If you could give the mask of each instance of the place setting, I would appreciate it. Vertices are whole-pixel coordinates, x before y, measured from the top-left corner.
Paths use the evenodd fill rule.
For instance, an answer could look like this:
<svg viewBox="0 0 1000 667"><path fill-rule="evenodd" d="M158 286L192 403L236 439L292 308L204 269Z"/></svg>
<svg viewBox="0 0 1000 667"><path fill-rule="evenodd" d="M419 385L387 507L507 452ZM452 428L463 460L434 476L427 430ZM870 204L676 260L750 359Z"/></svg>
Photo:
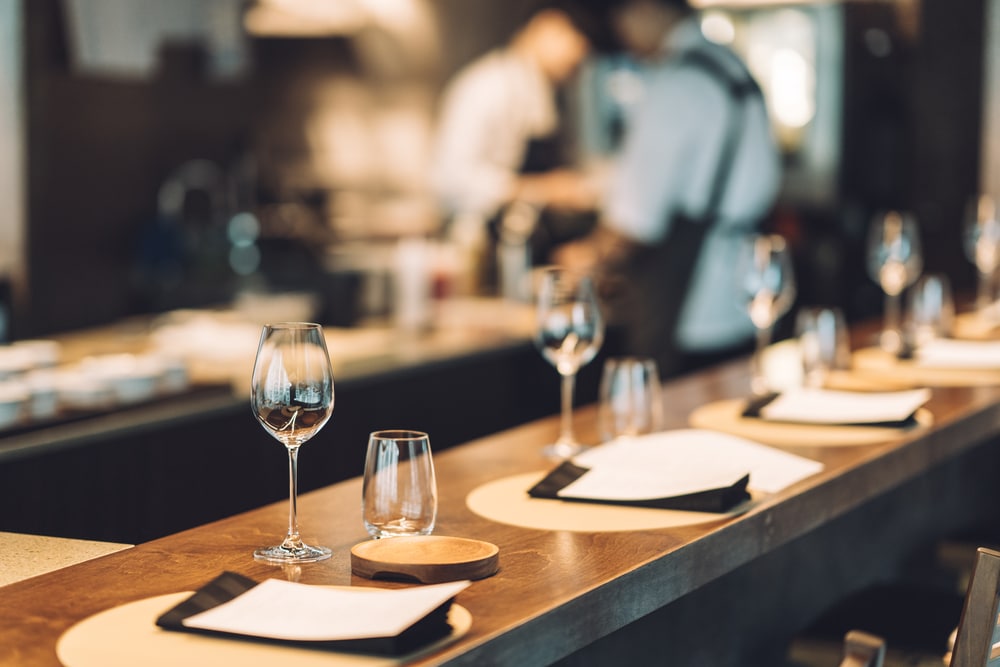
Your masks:
<svg viewBox="0 0 1000 667"><path fill-rule="evenodd" d="M553 458L549 469L527 472L491 481L474 489L465 500L471 511L490 520L526 528L578 532L613 532L683 527L728 519L748 511L759 500L823 470L823 464L746 439L707 429L664 430L661 385L655 362L649 358L613 357L606 360L601 379L598 412L602 444L590 447L577 443L577 450L571 457Z"/></svg>
<svg viewBox="0 0 1000 667"><path fill-rule="evenodd" d="M771 340L775 323L792 309L797 292L790 247L780 235L762 235L749 238L742 248L735 272L742 304L757 332L756 345L750 360L750 380L747 395L709 402L693 410L687 419L690 427L713 430L771 445L796 448L863 445L888 441L927 427L933 421L930 413L921 407L930 397L928 390L894 377L873 377L857 373L851 353L849 332L841 309L830 306L800 306L795 319L795 337L774 344Z"/></svg>
<svg viewBox="0 0 1000 667"><path fill-rule="evenodd" d="M195 591L183 591L131 602L86 618L65 632L56 646L60 658L68 667L112 667L116 665L238 664L249 667L292 661L299 665L397 665L458 639L472 626L472 615L454 600L474 581L494 575L499 570L499 547L477 539L433 535L437 513L437 487L428 433L395 428L371 432L367 448L361 498L363 525L371 538L351 547L351 572L359 577L417 584L401 588L312 585L272 577L260 582L234 571L224 571ZM306 544L300 537L297 510L297 467L299 448L319 432L330 418L334 401L333 374L321 326L297 322L264 326L258 348L251 385L251 406L260 425L289 451L289 525L282 543L259 548L246 556L284 569L331 558L329 547Z"/></svg>
<svg viewBox="0 0 1000 667"><path fill-rule="evenodd" d="M963 239L966 255L977 268L978 284L974 310L959 313L948 277L940 273L922 274L923 264L918 228L911 215L887 214L874 222L869 236L867 265L871 278L880 285L886 295L883 327L876 344L855 351L852 362L857 375L890 376L903 381L934 386L980 386L1000 384L1000 344L996 300L996 276L1000 255L1000 228L991 199L982 196L969 204Z"/></svg>

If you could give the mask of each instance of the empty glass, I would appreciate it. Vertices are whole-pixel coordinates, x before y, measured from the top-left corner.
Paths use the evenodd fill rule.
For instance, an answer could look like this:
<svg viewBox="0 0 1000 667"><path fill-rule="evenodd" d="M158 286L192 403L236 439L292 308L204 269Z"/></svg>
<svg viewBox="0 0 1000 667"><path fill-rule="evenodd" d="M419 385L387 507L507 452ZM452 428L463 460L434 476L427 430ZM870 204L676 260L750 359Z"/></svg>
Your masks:
<svg viewBox="0 0 1000 667"><path fill-rule="evenodd" d="M602 440L606 442L621 437L632 437L661 430L663 423L661 385L655 361L647 358L623 357L607 359L604 366L600 386L599 418Z"/></svg>
<svg viewBox="0 0 1000 667"><path fill-rule="evenodd" d="M362 500L363 522L368 533L375 538L411 535L427 535L432 533L436 521L437 505L437 491L429 438L426 433L408 430L384 430L371 433L368 444L363 481Z"/></svg>
<svg viewBox="0 0 1000 667"><path fill-rule="evenodd" d="M839 308L818 306L804 308L799 311L796 320L796 333L801 353L803 370L803 385L810 387L822 387L833 370L850 368L850 346L849 335L843 314Z"/></svg>
<svg viewBox="0 0 1000 667"><path fill-rule="evenodd" d="M778 319L788 311L794 301L797 292L791 252L784 238L779 235L764 234L751 237L741 246L738 260L737 271L740 305L745 308L757 332L757 341L752 363L751 391L756 394L766 393L768 389L763 363L764 351L770 343L774 325Z"/></svg>
<svg viewBox="0 0 1000 667"><path fill-rule="evenodd" d="M896 211L891 211L876 217L869 230L867 266L870 277L880 285L886 295L884 327L880 337L880 343L883 349L897 355L903 351L903 340L901 328L901 295L904 289L913 283L922 271L923 263L919 231L913 218L908 214Z"/></svg>
<svg viewBox="0 0 1000 667"><path fill-rule="evenodd" d="M937 338L945 338L951 335L954 323L955 311L951 287L948 278L942 274L929 274L924 276L915 284L910 293L906 330L909 342L913 347L918 347Z"/></svg>
<svg viewBox="0 0 1000 667"><path fill-rule="evenodd" d="M984 309L996 300L995 290L997 270L1000 265L1000 220L997 215L995 203L992 197L984 194L973 199L967 206L965 214L963 244L967 258L976 266L978 276L976 305L977 309Z"/></svg>
<svg viewBox="0 0 1000 667"><path fill-rule="evenodd" d="M594 358L603 342L605 331L604 321L592 279L588 275L557 267L542 271L537 299L535 344L545 359L554 366L562 378L561 399L561 432L556 442L546 446L542 453L549 458L562 459L574 456L585 448L575 437L572 425L573 398L576 375L579 369Z"/></svg>

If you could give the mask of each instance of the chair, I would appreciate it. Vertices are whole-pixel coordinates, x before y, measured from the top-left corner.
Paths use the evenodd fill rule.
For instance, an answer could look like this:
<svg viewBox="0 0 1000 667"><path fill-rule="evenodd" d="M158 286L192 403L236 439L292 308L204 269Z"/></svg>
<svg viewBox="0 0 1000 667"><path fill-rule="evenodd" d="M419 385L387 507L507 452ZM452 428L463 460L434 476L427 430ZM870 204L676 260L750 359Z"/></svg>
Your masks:
<svg viewBox="0 0 1000 667"><path fill-rule="evenodd" d="M852 630L846 634L844 642L844 657L839 667L882 667L885 656L886 644L883 638L856 630Z"/></svg>
<svg viewBox="0 0 1000 667"><path fill-rule="evenodd" d="M1000 552L981 547L977 551L976 560L966 594L950 662L950 667L992 667L1000 664L1000 634L998 630L998 607L1000 603Z"/></svg>

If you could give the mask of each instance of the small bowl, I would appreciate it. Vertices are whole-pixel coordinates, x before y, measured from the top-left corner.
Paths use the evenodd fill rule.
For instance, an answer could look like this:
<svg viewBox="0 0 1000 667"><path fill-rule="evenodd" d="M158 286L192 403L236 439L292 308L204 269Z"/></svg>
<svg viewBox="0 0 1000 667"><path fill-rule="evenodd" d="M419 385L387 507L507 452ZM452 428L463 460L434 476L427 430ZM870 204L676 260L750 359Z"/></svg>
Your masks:
<svg viewBox="0 0 1000 667"><path fill-rule="evenodd" d="M156 395L160 380L164 372L163 367L152 358L129 354L116 354L85 358L80 365L80 370L98 380L102 381L111 388L115 401L121 404L131 404L153 399Z"/></svg>
<svg viewBox="0 0 1000 667"><path fill-rule="evenodd" d="M30 399L30 393L27 387L21 382L9 381L2 381L0 385L0 428L10 427L23 421L26 415L27 405Z"/></svg>

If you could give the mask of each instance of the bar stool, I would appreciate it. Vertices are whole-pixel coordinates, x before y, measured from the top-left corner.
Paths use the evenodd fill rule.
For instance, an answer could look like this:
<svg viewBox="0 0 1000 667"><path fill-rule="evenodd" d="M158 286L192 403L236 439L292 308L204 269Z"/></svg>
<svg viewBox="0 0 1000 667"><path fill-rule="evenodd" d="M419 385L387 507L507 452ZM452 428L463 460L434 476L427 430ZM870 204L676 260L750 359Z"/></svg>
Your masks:
<svg viewBox="0 0 1000 667"><path fill-rule="evenodd" d="M981 547L976 550L976 558L964 599L956 630L952 635L953 643L941 659L941 667L1000 667L1000 628L997 623L1000 612L1000 551ZM857 630L852 630L846 634L844 641L844 657L839 667L882 667L886 653L886 642L880 637Z"/></svg>

